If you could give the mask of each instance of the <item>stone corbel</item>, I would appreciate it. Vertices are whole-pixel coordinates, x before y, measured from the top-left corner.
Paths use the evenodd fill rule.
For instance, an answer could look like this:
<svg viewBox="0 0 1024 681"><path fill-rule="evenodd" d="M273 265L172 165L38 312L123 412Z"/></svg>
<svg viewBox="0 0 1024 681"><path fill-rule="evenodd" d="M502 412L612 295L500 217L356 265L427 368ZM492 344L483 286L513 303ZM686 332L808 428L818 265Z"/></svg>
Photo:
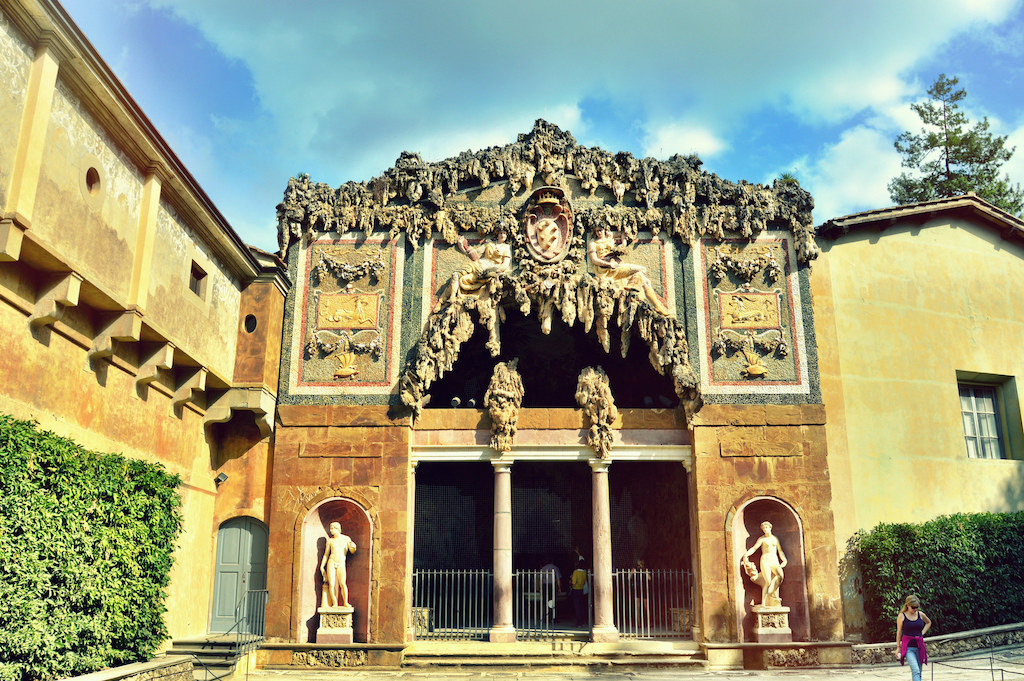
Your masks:
<svg viewBox="0 0 1024 681"><path fill-rule="evenodd" d="M276 397L266 389L262 387L235 387L229 389L208 406L204 421L204 425L208 427L215 423L224 423L231 419L234 411L247 411L252 413L262 437L268 437L274 430L274 415L276 407Z"/></svg>
<svg viewBox="0 0 1024 681"><path fill-rule="evenodd" d="M66 308L78 305L83 279L80 275L74 272L67 272L62 275L54 282L40 292L29 320L30 327L34 329L51 325L62 318Z"/></svg>
<svg viewBox="0 0 1024 681"><path fill-rule="evenodd" d="M112 356L114 352L114 341L125 342L138 342L141 336L142 316L138 310L130 309L117 316L101 329L94 339L92 346L87 354L90 369L95 371L98 362Z"/></svg>
<svg viewBox="0 0 1024 681"><path fill-rule="evenodd" d="M195 404L197 393L206 391L207 369L199 367L182 382L178 386L175 391L172 401L172 405L175 412L178 414L185 404L190 402Z"/></svg>
<svg viewBox="0 0 1024 681"><path fill-rule="evenodd" d="M11 262L19 260L24 233L29 227L29 222L25 217L17 213L8 213L0 217L0 262Z"/></svg>
<svg viewBox="0 0 1024 681"><path fill-rule="evenodd" d="M136 381L136 387L147 386L158 378L160 369L171 370L173 366L173 358L175 346L171 343L160 343L152 353L143 358L137 374Z"/></svg>

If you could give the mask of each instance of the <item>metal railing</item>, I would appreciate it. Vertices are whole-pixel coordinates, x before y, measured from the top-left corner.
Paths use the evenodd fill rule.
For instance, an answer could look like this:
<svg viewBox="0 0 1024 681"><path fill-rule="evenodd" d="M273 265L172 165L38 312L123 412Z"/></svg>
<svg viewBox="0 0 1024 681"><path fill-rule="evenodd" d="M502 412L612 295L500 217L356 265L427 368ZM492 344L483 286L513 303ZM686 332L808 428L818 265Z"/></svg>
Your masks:
<svg viewBox="0 0 1024 681"><path fill-rule="evenodd" d="M513 573L513 620L518 640L542 640L550 637L553 624L556 618L556 583L554 572L538 570L520 570Z"/></svg>
<svg viewBox="0 0 1024 681"><path fill-rule="evenodd" d="M992 681L1019 681L1024 678L1024 670L1019 663L1004 659L990 653L987 657L975 656L967 656L960 659L940 661L929 660L928 665L930 669L930 679L940 678L967 677L966 672L980 672L976 675L970 675L970 678L979 678L986 673ZM1004 668L1003 664L1011 664L1019 668L1015 670Z"/></svg>
<svg viewBox="0 0 1024 681"><path fill-rule="evenodd" d="M619 569L612 572L615 624L621 637L642 639L659 638L691 638L693 623L693 580L691 571L677 569Z"/></svg>
<svg viewBox="0 0 1024 681"><path fill-rule="evenodd" d="M265 636L265 623L266 607L268 600L268 590L247 590L236 605L235 612L235 623L226 631L225 636L235 632L235 655L240 657L259 647Z"/></svg>
<svg viewBox="0 0 1024 681"><path fill-rule="evenodd" d="M493 576L490 570L415 570L413 574L413 604L411 616L416 639L470 640L475 639L486 639L492 622Z"/></svg>

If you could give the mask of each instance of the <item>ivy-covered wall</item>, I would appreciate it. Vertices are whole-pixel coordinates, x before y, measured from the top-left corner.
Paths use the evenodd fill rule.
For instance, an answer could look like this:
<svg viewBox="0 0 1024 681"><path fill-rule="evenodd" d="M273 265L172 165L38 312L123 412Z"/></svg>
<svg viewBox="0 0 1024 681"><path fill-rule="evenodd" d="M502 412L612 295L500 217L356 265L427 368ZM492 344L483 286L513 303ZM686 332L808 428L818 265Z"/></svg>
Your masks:
<svg viewBox="0 0 1024 681"><path fill-rule="evenodd" d="M163 615L175 540L182 526L178 476L168 474L162 466L116 455L91 452L67 439L37 428L36 424L0 414L0 680L58 679L148 658L168 635Z"/></svg>

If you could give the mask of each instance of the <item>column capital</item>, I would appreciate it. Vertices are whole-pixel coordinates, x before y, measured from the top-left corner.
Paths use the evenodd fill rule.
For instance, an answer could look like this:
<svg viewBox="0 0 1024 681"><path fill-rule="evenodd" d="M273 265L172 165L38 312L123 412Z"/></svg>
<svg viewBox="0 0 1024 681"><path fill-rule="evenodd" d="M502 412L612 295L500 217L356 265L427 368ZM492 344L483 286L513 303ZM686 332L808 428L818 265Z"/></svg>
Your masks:
<svg viewBox="0 0 1024 681"><path fill-rule="evenodd" d="M511 459L494 458L490 460L490 462L494 469L495 473L501 473L510 472L513 462Z"/></svg>
<svg viewBox="0 0 1024 681"><path fill-rule="evenodd" d="M587 461L594 473L607 473L612 463L612 460L592 458Z"/></svg>

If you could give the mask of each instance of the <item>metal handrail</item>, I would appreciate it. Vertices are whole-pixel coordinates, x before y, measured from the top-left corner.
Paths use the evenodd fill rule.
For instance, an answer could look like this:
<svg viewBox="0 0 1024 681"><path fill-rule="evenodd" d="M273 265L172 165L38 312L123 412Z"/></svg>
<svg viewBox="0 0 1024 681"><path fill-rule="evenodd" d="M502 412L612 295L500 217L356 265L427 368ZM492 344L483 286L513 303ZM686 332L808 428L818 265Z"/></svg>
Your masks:
<svg viewBox="0 0 1024 681"><path fill-rule="evenodd" d="M211 673L210 668L194 653L188 653L189 657L193 659L193 666L197 663L203 667L204 671L204 681L209 681Z"/></svg>
<svg viewBox="0 0 1024 681"><path fill-rule="evenodd" d="M236 656L240 657L256 649L265 637L265 612L269 594L267 590L247 590L236 605L235 612L235 623L225 632L226 636L234 631L236 639L235 650Z"/></svg>
<svg viewBox="0 0 1024 681"><path fill-rule="evenodd" d="M939 661L929 660L929 664L931 668L931 678L935 679L935 671L937 667L943 667L960 671L989 671L992 681L1008 681L1007 675L1011 675L1011 678L1024 678L1024 672L1007 669L996 666L996 660L1000 659L990 653L987 658L981 657L974 657L963 660L964 663L970 660L987 661L988 667L979 667L965 666L947 661Z"/></svg>

